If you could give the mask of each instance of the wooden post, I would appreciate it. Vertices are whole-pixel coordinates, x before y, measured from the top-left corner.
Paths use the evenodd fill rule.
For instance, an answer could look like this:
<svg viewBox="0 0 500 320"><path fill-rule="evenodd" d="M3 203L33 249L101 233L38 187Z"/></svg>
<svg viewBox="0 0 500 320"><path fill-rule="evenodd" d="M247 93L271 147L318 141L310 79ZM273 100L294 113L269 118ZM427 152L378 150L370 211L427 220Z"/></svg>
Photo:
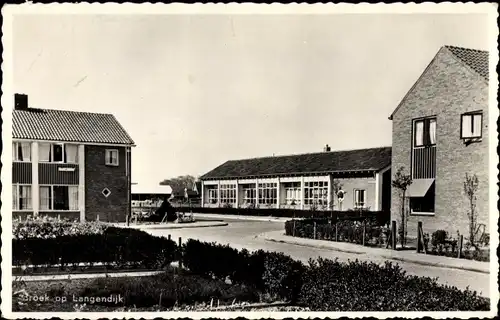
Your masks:
<svg viewBox="0 0 500 320"><path fill-rule="evenodd" d="M364 220L363 223L363 230L362 241L362 245L365 246L366 232L366 220Z"/></svg>
<svg viewBox="0 0 500 320"><path fill-rule="evenodd" d="M169 234L168 233L168 237L167 237L170 242L171 239L171 235Z"/></svg>
<svg viewBox="0 0 500 320"><path fill-rule="evenodd" d="M129 219L129 215L126 215L126 224L128 227L130 223Z"/></svg>
<svg viewBox="0 0 500 320"><path fill-rule="evenodd" d="M423 247L424 247L423 242L422 236L423 238L422 231L422 222L420 221L418 221L417 234L417 249L416 247L417 253L420 253Z"/></svg>
<svg viewBox="0 0 500 320"><path fill-rule="evenodd" d="M457 258L460 258L462 254L463 244L463 235L460 235L458 242L458 247L457 249L458 253Z"/></svg>
<svg viewBox="0 0 500 320"><path fill-rule="evenodd" d="M296 222L294 218L293 220L293 227L292 236L295 237Z"/></svg>
<svg viewBox="0 0 500 320"><path fill-rule="evenodd" d="M178 242L178 249L180 254L179 255L179 267L182 268L182 253L181 255L182 249L181 251L182 243L182 239L183 238L179 237Z"/></svg>
<svg viewBox="0 0 500 320"><path fill-rule="evenodd" d="M338 221L336 221L335 228L335 241L338 242Z"/></svg>
<svg viewBox="0 0 500 320"><path fill-rule="evenodd" d="M316 239L316 222L313 222L313 239Z"/></svg>
<svg viewBox="0 0 500 320"><path fill-rule="evenodd" d="M99 214L97 214L96 219L98 221L100 221L99 216Z"/></svg>
<svg viewBox="0 0 500 320"><path fill-rule="evenodd" d="M392 246L392 250L396 250L396 239L397 241L396 235L397 231L396 230L396 221L392 221L391 236Z"/></svg>

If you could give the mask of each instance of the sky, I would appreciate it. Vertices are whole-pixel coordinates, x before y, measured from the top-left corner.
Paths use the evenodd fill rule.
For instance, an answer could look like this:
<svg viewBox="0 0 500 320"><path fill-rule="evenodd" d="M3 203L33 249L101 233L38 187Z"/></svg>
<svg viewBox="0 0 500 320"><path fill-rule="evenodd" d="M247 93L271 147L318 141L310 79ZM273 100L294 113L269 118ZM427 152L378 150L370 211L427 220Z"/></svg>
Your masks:
<svg viewBox="0 0 500 320"><path fill-rule="evenodd" d="M329 144L333 151L391 145L391 123L388 117L420 75L442 45L451 45L488 50L488 22L484 14L346 14L304 15L23 15L13 16L13 88L15 92L28 94L31 107L109 113L114 114L136 143L132 156L132 179L135 183L154 185L165 179L188 174L196 176L204 174L227 160L322 151L325 144Z"/></svg>

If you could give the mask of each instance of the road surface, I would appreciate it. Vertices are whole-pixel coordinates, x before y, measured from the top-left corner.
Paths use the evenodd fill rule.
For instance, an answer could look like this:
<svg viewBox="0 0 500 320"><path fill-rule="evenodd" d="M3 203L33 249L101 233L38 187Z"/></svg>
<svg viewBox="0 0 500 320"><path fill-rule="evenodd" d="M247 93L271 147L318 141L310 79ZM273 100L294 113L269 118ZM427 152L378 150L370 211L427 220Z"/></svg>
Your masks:
<svg viewBox="0 0 500 320"><path fill-rule="evenodd" d="M190 238L211 242L217 242L223 244L228 244L235 248L240 249L245 248L250 251L261 249L271 251L282 252L294 258L306 262L311 258L323 257L332 259L337 258L342 261L352 260L370 260L365 255L340 252L327 249L315 248L283 243L273 242L267 241L261 238L257 237L261 233L278 230L284 230L284 223L263 221L235 220L223 220L229 223L227 226L217 227L197 228L175 229L164 229L148 230L149 233L160 236L166 236L171 235L173 240L177 241L180 236L183 242ZM407 262L395 261L398 264L409 274L438 278L438 282L464 289L468 286L471 290L475 290L483 296L490 297L489 287L490 279L490 275L482 273L455 269L451 269L421 265ZM387 259L379 258L375 261L371 257L370 261L379 262L383 262Z"/></svg>

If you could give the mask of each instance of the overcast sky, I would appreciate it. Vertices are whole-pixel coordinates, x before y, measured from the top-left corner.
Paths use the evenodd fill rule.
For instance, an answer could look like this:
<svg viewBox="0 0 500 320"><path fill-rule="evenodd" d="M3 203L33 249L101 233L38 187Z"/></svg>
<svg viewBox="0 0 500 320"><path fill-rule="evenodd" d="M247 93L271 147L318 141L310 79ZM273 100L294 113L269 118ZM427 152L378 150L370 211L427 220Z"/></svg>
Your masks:
<svg viewBox="0 0 500 320"><path fill-rule="evenodd" d="M388 117L442 45L451 45L488 50L488 23L485 15L363 15L164 15L122 16L16 15L13 27L13 91L28 94L32 107L113 113L135 141L132 166L133 181L142 184L156 184L165 178L186 174L201 175L230 159L323 151L323 145L329 144L333 150L386 146L391 145L391 124Z"/></svg>

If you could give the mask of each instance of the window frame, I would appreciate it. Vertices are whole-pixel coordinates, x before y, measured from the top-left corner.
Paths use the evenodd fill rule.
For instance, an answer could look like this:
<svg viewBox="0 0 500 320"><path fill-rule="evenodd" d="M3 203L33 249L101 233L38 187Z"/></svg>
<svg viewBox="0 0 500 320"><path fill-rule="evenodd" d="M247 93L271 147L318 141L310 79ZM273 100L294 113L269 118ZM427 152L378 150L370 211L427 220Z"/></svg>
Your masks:
<svg viewBox="0 0 500 320"><path fill-rule="evenodd" d="M33 156L32 153L32 147L31 142L23 141L12 141L14 153L14 159L12 159L13 162L26 163L31 163L32 161ZM25 161L23 160L19 160L19 147L23 148L22 147L23 144L27 144L29 147L30 151L30 155L29 160Z"/></svg>
<svg viewBox="0 0 500 320"><path fill-rule="evenodd" d="M366 189L356 188L353 190L354 198L354 202L353 200L354 208L357 209L362 209L367 207L367 191ZM357 193L360 193L358 192L363 192L361 193L363 196L363 202L361 206L358 203L357 198Z"/></svg>
<svg viewBox="0 0 500 320"><path fill-rule="evenodd" d="M482 139L483 135L483 111L478 110L478 111L467 112L462 114L461 113L460 122L460 137L462 140L481 139ZM472 117L471 118L471 136L467 137L463 136L463 129L464 117L468 116ZM475 115L480 117L480 125L479 136L473 136L474 119Z"/></svg>
<svg viewBox="0 0 500 320"><path fill-rule="evenodd" d="M105 165L108 166L119 166L119 150L117 149L106 149L105 152ZM112 152L116 152L116 163L107 162L113 157L108 157L109 154L110 156Z"/></svg>
<svg viewBox="0 0 500 320"><path fill-rule="evenodd" d="M38 154L38 162L41 163L45 163L66 164L79 164L79 144L75 143L55 142L41 142L39 143ZM76 150L76 157L75 162L69 162L68 159L67 152L67 148L66 148L68 145L75 146ZM49 161L41 160L40 154L40 145L48 145L49 147ZM55 146L58 145L62 147L62 160L60 161L54 161L54 146Z"/></svg>
<svg viewBox="0 0 500 320"><path fill-rule="evenodd" d="M33 186L30 184L12 184L12 188L16 190L14 195L12 196L15 196L15 205L12 209L12 211L21 212L32 212L33 210ZM30 206L29 208L21 209L20 206L20 199L21 199L20 195L20 191L22 187L28 187L30 191L29 194L31 195L29 196L30 202Z"/></svg>
<svg viewBox="0 0 500 320"><path fill-rule="evenodd" d="M278 203L278 183L274 182L259 182L258 187L256 191L257 195L258 195L257 204L262 205L277 205Z"/></svg>
<svg viewBox="0 0 500 320"><path fill-rule="evenodd" d="M430 116L428 117L424 117L412 119L412 143L413 149L423 148L436 146L437 140L437 116ZM416 133L417 123L423 123L422 132L422 144L417 144L417 137ZM431 142L430 135L430 125L433 120L436 127L436 133L434 139L434 143ZM426 132L429 136L427 139L429 143L426 143L426 138L425 136Z"/></svg>
<svg viewBox="0 0 500 320"><path fill-rule="evenodd" d="M329 182L321 180L323 181L308 181L304 182L304 204L307 205L328 206L328 202Z"/></svg>
<svg viewBox="0 0 500 320"><path fill-rule="evenodd" d="M80 194L80 190L78 185L55 184L39 184L39 211L44 212L80 212L80 204L79 200ZM67 198L68 204L68 209L54 209L54 187L67 187L68 199ZM50 193L49 197L50 201L49 205L49 209L42 208L41 202L42 200L40 189L44 187L50 189ZM69 201L70 203L70 188L76 188L77 194L76 202L77 208L72 210Z"/></svg>

